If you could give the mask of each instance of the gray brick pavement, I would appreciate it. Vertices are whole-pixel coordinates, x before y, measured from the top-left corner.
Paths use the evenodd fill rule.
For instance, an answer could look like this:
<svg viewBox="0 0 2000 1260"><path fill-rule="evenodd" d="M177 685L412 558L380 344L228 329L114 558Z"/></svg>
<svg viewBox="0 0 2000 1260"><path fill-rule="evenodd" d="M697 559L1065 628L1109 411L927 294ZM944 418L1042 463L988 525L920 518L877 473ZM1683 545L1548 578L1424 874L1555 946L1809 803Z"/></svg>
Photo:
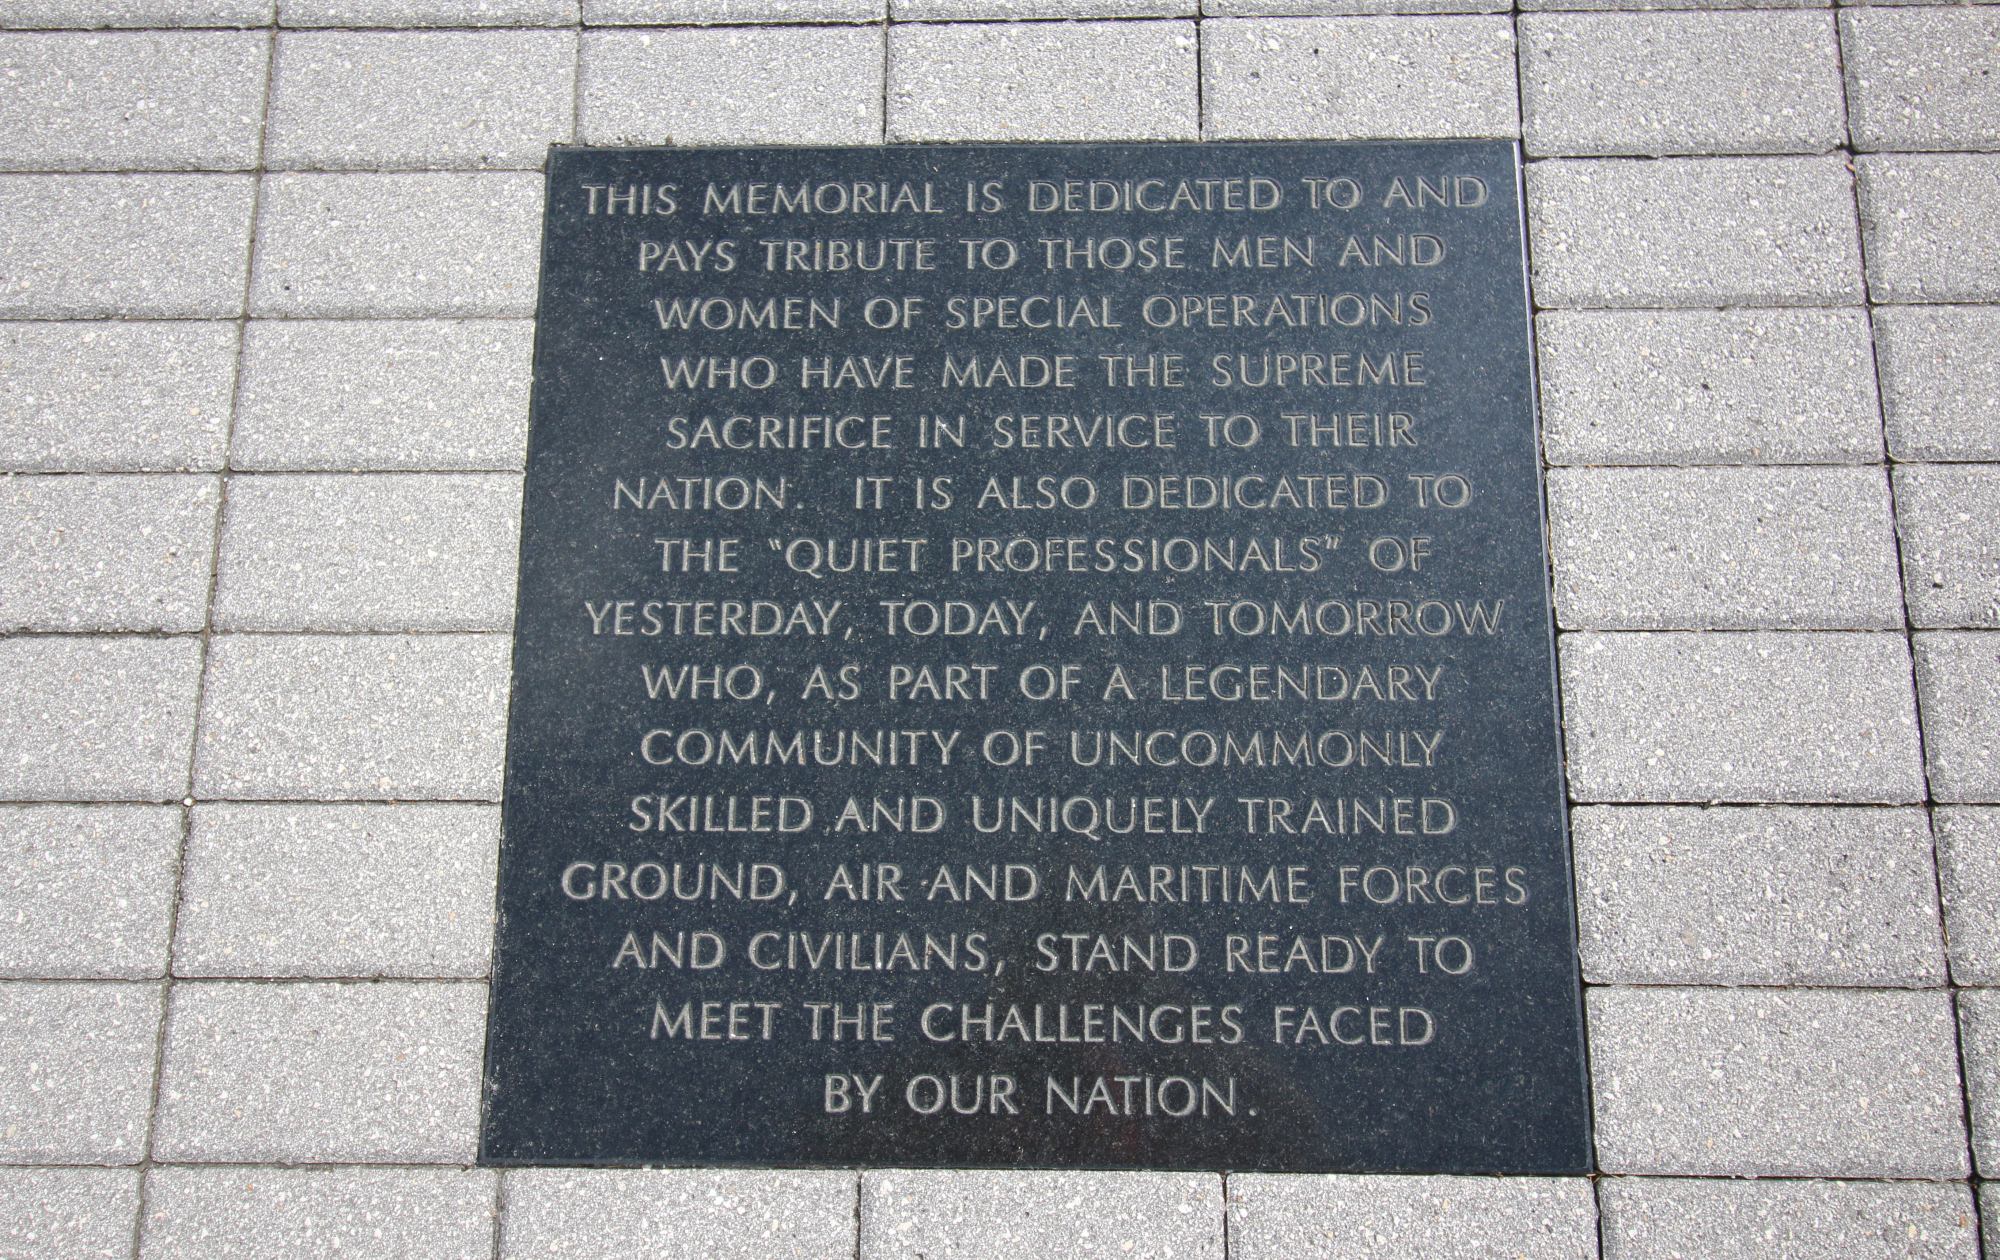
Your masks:
<svg viewBox="0 0 2000 1260"><path fill-rule="evenodd" d="M10 471L130 471L219 468L223 461L238 345L238 326L223 322L20 322L0 324L0 468Z"/></svg>
<svg viewBox="0 0 2000 1260"><path fill-rule="evenodd" d="M886 136L893 141L1005 140L1196 139L1200 131L1195 27L1185 21L1010 26L954 25L891 27L889 32Z"/></svg>
<svg viewBox="0 0 2000 1260"><path fill-rule="evenodd" d="M271 1168L245 1169L160 1166L148 1173L140 1260L297 1260L302 1256L336 1258L356 1255L414 1260L490 1260L493 1254L498 1173L480 1169L363 1168Z"/></svg>
<svg viewBox="0 0 2000 1260"><path fill-rule="evenodd" d="M1928 632L1914 636L1916 678L1925 731L1925 747L1932 798L1941 801L2000 802L2000 633L1958 632Z"/></svg>
<svg viewBox="0 0 2000 1260"><path fill-rule="evenodd" d="M1751 1180L1615 1177L1598 1182L1604 1260L1674 1260L1696 1256L1738 1256L1756 1260L1844 1260L1855 1257L1907 1257L1913 1260L1973 1260L1978 1255L1977 1220L1969 1189L1962 1183Z"/></svg>
<svg viewBox="0 0 2000 1260"><path fill-rule="evenodd" d="M1860 310L1769 309L1724 311L1547 311L1536 317L1545 454L1551 464L1753 464L1848 463L1880 461L1883 449L1867 314Z"/></svg>
<svg viewBox="0 0 2000 1260"><path fill-rule="evenodd" d="M341 634L219 633L208 656L198 787L189 784L209 543L156 574L138 560L180 516L92 498L88 487L215 484L215 477L13 479L30 545L0 546L0 602L37 633L0 641L0 798L204 803L0 806L0 997L57 1013L7 1021L0 1063L3 1159L141 1159L157 1035L159 974L175 959L162 1158L455 1162L471 1158L496 809L499 779L511 510L452 496L521 467L544 142L875 142L888 139L1519 135L1539 154L1686 153L1663 161L1534 160L1529 180L1548 454L1564 615L1578 625L1812 627L1812 633L1574 633L1563 645L1573 788L1591 801L1879 802L1888 808L1583 807L1574 820L1591 1002L1606 1163L1849 1177L1965 1175L1947 1005L1943 976L1921 809L1920 710L1934 799L1991 801L2000 693L1982 637L1932 627L1990 626L1984 482L1956 460L2000 462L2000 325L1979 305L1861 307L1863 222L1872 296L1890 304L1994 299L1993 161L1996 105L1986 7L1843 9L1840 83L1825 6L1656 0L1530 0L1528 17L1522 54L1496 0L1220 0L1198 24L1185 0L284 0L219 0L14 0L0 10L1 42L0 166L142 173L0 176L0 467L29 472L216 472L264 472L398 476L233 476L219 625L338 628ZM856 1252L854 1173L481 1171L154 1166L142 1255L589 1254L691 1245L729 1254ZM888 1172L859 1241L880 1252L1219 1254L1221 1200L1215 1178ZM1972 1254L1961 1182L1606 1179L1603 1254ZM1593 1255L1589 1195L1568 1181L1237 1176L1232 1252ZM0 1167L0 1252L128 1254L137 1202L133 1169ZM1934 810L1954 978L1989 982L1988 804ZM1878 468L1593 469L1585 465L1881 464L1885 430L1895 470L1907 593L1895 586ZM1991 1142L1995 1055L1968 1021L1967 1056L1982 1153ZM387 573L407 546L469 569L424 591ZM1862 187L1831 148L1852 127ZM75 1096L99 1110L55 1133ZM1704 486L1673 513L1660 489ZM157 624L176 638L94 634ZM1632 989L1664 982L1789 988ZM279 42L274 94L258 50ZM1177 1202L1160 1185L1217 1186Z"/></svg>
<svg viewBox="0 0 2000 1260"><path fill-rule="evenodd" d="M941 1170L869 1170L861 1175L858 1260L951 1255L971 1260L1050 1260L1090 1253L1181 1260L1220 1260L1223 1255L1223 1179L1211 1173L1020 1172Z"/></svg>
<svg viewBox="0 0 2000 1260"><path fill-rule="evenodd" d="M423 478L399 474L293 474L234 478L216 569L215 625L228 630L510 630L513 616L521 494L521 479L513 474L437 474Z"/></svg>
<svg viewBox="0 0 2000 1260"><path fill-rule="evenodd" d="M139 1173L133 1169L76 1167L62 1168L0 1167L0 1246L8 1256L32 1260L44 1258L128 1255L139 1208Z"/></svg>
<svg viewBox="0 0 2000 1260"><path fill-rule="evenodd" d="M2000 983L2000 808L1973 806L1943 806L1934 811L1939 881L1953 980L1964 985L1989 985Z"/></svg>
<svg viewBox="0 0 2000 1260"><path fill-rule="evenodd" d="M1687 158L1658 161L1556 160L1532 163L1526 171L1535 300L1553 307L1648 307L1854 305L1862 298L1861 266L1850 178L1842 158Z"/></svg>
<svg viewBox="0 0 2000 1260"><path fill-rule="evenodd" d="M214 476L181 474L8 477L0 491L0 628L52 631L115 630L146 631L193 631L205 624L220 489Z"/></svg>
<svg viewBox="0 0 2000 1260"><path fill-rule="evenodd" d="M1498 16L1384 16L1207 21L1202 32L1204 134L1210 139L1364 139L1519 135L1512 23Z"/></svg>
<svg viewBox="0 0 2000 1260"><path fill-rule="evenodd" d="M1558 624L1566 628L1625 629L1899 629L1903 616L1887 477L1875 468L1757 469L1563 468L1547 474L1550 547Z"/></svg>
<svg viewBox="0 0 2000 1260"><path fill-rule="evenodd" d="M0 169L37 171L142 170L246 170L256 165L261 134L270 37L262 32L211 31L135 32L45 32L0 34Z"/></svg>
<svg viewBox="0 0 2000 1260"><path fill-rule="evenodd" d="M1249 1173L1229 1178L1229 1255L1235 1260L1331 1260L1337 1257L1388 1253L1414 1260L1442 1260L1471 1255L1504 1256L1521 1260L1575 1260L1596 1255L1597 1215L1588 1181L1578 1179L1511 1178L1507 1179L1430 1176L1304 1176Z"/></svg>
<svg viewBox="0 0 2000 1260"><path fill-rule="evenodd" d="M1192 17L1197 15L1197 0L889 0L890 17L897 22L939 21L965 21Z"/></svg>
<svg viewBox="0 0 2000 1260"><path fill-rule="evenodd" d="M154 1157L171 1162L392 1163L469 1163L474 1156L486 991L484 984L385 982L369 984L208 982L183 982L174 987L166 1028Z"/></svg>
<svg viewBox="0 0 2000 1260"><path fill-rule="evenodd" d="M1904 465L1895 470L1897 524L1901 539L1909 618L1914 625L1925 628L2000 628L2000 464Z"/></svg>
<svg viewBox="0 0 2000 1260"><path fill-rule="evenodd" d="M578 0L281 0L279 20L288 27L451 27L506 26L558 26L575 24L579 19Z"/></svg>
<svg viewBox="0 0 2000 1260"><path fill-rule="evenodd" d="M15 0L3 9L5 25L24 28L187 27L245 27L269 25L274 14L274 0Z"/></svg>
<svg viewBox="0 0 2000 1260"><path fill-rule="evenodd" d="M1894 634L1569 634L1559 643L1571 790L1578 800L1610 802L1698 802L1725 801L1901 803L1924 799L1906 642Z"/></svg>
<svg viewBox="0 0 2000 1260"><path fill-rule="evenodd" d="M582 12L585 25L669 26L687 23L706 25L733 23L822 23L882 21L886 14L885 0L583 0ZM787 112L783 101L769 102L779 112Z"/></svg>
<svg viewBox="0 0 2000 1260"><path fill-rule="evenodd" d="M1864 154L1857 158L1859 212L1867 242L1870 296L1877 302L1972 302L2000 300L2000 154Z"/></svg>
<svg viewBox="0 0 2000 1260"><path fill-rule="evenodd" d="M1972 1136L1972 1149L1980 1176L1985 1177L2000 1169L2000 990L1975 988L1960 990L1957 999Z"/></svg>
<svg viewBox="0 0 2000 1260"><path fill-rule="evenodd" d="M0 983L0 1162L130 1165L143 1157L154 1082L155 1051L160 1020L161 986L142 983L34 983L12 981Z"/></svg>
<svg viewBox="0 0 2000 1260"><path fill-rule="evenodd" d="M595 145L726 144L857 144L881 142L883 134L883 37L880 29L830 26L586 32L582 39L579 70L578 140ZM720 11L710 21L731 20Z"/></svg>
<svg viewBox="0 0 2000 1260"><path fill-rule="evenodd" d="M573 1251L579 1238L598 1239L608 1255L702 1255L724 1260L760 1260L770 1256L849 1257L855 1254L857 1174L850 1170L680 1169L543 1169L517 1169L506 1173L507 1216L498 1253L499 1260L526 1260Z"/></svg>
<svg viewBox="0 0 2000 1260"><path fill-rule="evenodd" d="M540 169L550 144L568 144L574 137L576 34L568 30L402 31L297 31L279 36L264 161L271 169Z"/></svg>
<svg viewBox="0 0 2000 1260"><path fill-rule="evenodd" d="M229 318L242 313L253 187L250 175L170 174L148 175L0 175L0 318L89 319L116 316L143 318Z"/></svg>
<svg viewBox="0 0 2000 1260"><path fill-rule="evenodd" d="M1533 156L1825 153L1846 142L1838 41L1830 13L1752 10L1637 13L1533 14L1520 18L1523 134L1526 151Z"/></svg>
<svg viewBox="0 0 2000 1260"><path fill-rule="evenodd" d="M484 977L489 969L499 828L498 810L492 806L453 804L202 804L194 809L187 844L175 946L175 974L186 977Z"/></svg>
<svg viewBox="0 0 2000 1260"><path fill-rule="evenodd" d="M1962 1177L1968 1172L1956 1047L1948 993L1918 991L1628 988L1588 989L1598 1161L1605 1172L1708 1176Z"/></svg>
<svg viewBox="0 0 2000 1260"><path fill-rule="evenodd" d="M0 900L12 913L0 916L0 975L11 978L134 979L165 975L177 868L184 828L180 808L124 805L92 806L0 806Z"/></svg>
<svg viewBox="0 0 2000 1260"><path fill-rule="evenodd" d="M360 800L498 799L501 781L510 644L500 635L378 636L226 635L215 638L210 650L195 771L195 792L202 798Z"/></svg>
<svg viewBox="0 0 2000 1260"><path fill-rule="evenodd" d="M1840 15L1852 133L1856 148L1870 150L1960 150L2000 148L2000 10L1978 7L1861 7L1844 9Z"/></svg>
<svg viewBox="0 0 2000 1260"><path fill-rule="evenodd" d="M1931 830L1921 809L1617 807L1576 808L1571 817L1582 968L1592 983L1937 987L1946 981Z"/></svg>
<svg viewBox="0 0 2000 1260"><path fill-rule="evenodd" d="M199 644L191 639L50 636L0 639L0 693L14 698L0 709L0 800L114 800L159 801L179 797L186 791L200 657Z"/></svg>
<svg viewBox="0 0 2000 1260"><path fill-rule="evenodd" d="M264 177L259 215L257 252L249 299L251 315L324 318L527 315L534 309L542 192L540 178L532 173L291 173Z"/></svg>
<svg viewBox="0 0 2000 1260"><path fill-rule="evenodd" d="M2000 311L1974 306L1880 307L1873 314L1889 450L1896 458L1908 460L2000 460Z"/></svg>
<svg viewBox="0 0 2000 1260"><path fill-rule="evenodd" d="M400 470L519 469L524 461L534 326L527 320L277 321L250 321L244 332L241 394L238 399L231 457L236 468L271 470Z"/></svg>

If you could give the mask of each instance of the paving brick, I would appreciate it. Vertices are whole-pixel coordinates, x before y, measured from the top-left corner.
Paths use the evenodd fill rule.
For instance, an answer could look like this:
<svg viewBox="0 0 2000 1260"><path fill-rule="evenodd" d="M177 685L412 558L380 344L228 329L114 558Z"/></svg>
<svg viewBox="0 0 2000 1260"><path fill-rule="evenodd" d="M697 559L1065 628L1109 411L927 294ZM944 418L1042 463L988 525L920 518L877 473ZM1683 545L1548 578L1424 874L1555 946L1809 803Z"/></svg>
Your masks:
<svg viewBox="0 0 2000 1260"><path fill-rule="evenodd" d="M1365 14L1475 13L1507 12L1509 7L1501 0L1204 0L1203 9L1207 17L1281 17Z"/></svg>
<svg viewBox="0 0 2000 1260"><path fill-rule="evenodd" d="M478 1118L486 991L484 984L384 982L363 984L186 982L175 986L167 1021L154 1157L171 1162L468 1163L473 1159Z"/></svg>
<svg viewBox="0 0 2000 1260"><path fill-rule="evenodd" d="M0 322L0 471L125 471L220 468L223 463L238 341L237 325L223 322Z"/></svg>
<svg viewBox="0 0 2000 1260"><path fill-rule="evenodd" d="M1876 302L1972 302L2000 300L2000 154L1868 154L1857 158L1859 207L1867 244L1869 292Z"/></svg>
<svg viewBox="0 0 2000 1260"><path fill-rule="evenodd" d="M1536 300L1551 307L1858 305L1862 297L1860 257L1850 180L1842 157L1802 157L1544 161L1528 166L1527 180Z"/></svg>
<svg viewBox="0 0 2000 1260"><path fill-rule="evenodd" d="M2000 990L1975 988L1958 992L1958 1008L1972 1136L1972 1150L1980 1175L1989 1177L2000 1168Z"/></svg>
<svg viewBox="0 0 2000 1260"><path fill-rule="evenodd" d="M1198 0L890 0L891 18L896 21L943 21L1093 19L1105 18L1194 17L1198 15ZM1300 0L1280 0L1295 3Z"/></svg>
<svg viewBox="0 0 2000 1260"><path fill-rule="evenodd" d="M1938 801L2000 802L2000 633L1958 632L1930 632L1914 635L1916 678L1922 715L1931 794Z"/></svg>
<svg viewBox="0 0 2000 1260"><path fill-rule="evenodd" d="M241 470L365 469L403 470L518 469L524 464L534 325L526 320L399 321L286 321L252 321L245 330L241 389L232 443L232 463Z"/></svg>
<svg viewBox="0 0 2000 1260"><path fill-rule="evenodd" d="M1926 150L1994 149L2000 146L2000 11L1976 6L1961 8L1846 8L1840 13L1851 130L1857 149Z"/></svg>
<svg viewBox="0 0 2000 1260"><path fill-rule="evenodd" d="M11 698L0 710L0 800L166 800L186 793L201 647L194 639L41 636L0 640L0 694Z"/></svg>
<svg viewBox="0 0 2000 1260"><path fill-rule="evenodd" d="M268 36L261 32L210 31L150 32L37 32L0 35L0 169L34 171L115 170L245 170L256 164L268 61Z"/></svg>
<svg viewBox="0 0 2000 1260"><path fill-rule="evenodd" d="M140 1260L336 1260L355 1255L397 1260L491 1260L495 1227L497 1173L483 1169L429 1169L413 1168L253 1169L160 1166L150 1172Z"/></svg>
<svg viewBox="0 0 2000 1260"><path fill-rule="evenodd" d="M1560 649L1570 784L1576 799L1597 802L1761 802L1906 803L1924 799L1907 650L1900 635L1751 633L1572 634L1561 636Z"/></svg>
<svg viewBox="0 0 2000 1260"><path fill-rule="evenodd" d="M139 1172L130 1169L77 1167L63 1168L0 1167L0 1254L12 1260L68 1260L88 1256L122 1257L129 1254L139 1208Z"/></svg>
<svg viewBox="0 0 2000 1260"><path fill-rule="evenodd" d="M1827 7L1828 0L1524 0L1520 6L1523 11L1552 10L1596 10L1719 9L1819 8Z"/></svg>
<svg viewBox="0 0 2000 1260"><path fill-rule="evenodd" d="M852 22L885 20L887 7L885 0L583 0L583 20L586 25L655 25L802 22ZM879 141L879 131L866 142Z"/></svg>
<svg viewBox="0 0 2000 1260"><path fill-rule="evenodd" d="M1005 140L1010 141L1196 139L1201 133L1195 27L1183 20L1032 25L899 25L889 29L887 138L893 141Z"/></svg>
<svg viewBox="0 0 2000 1260"><path fill-rule="evenodd" d="M424 476L385 474L282 474L235 478L232 484L216 578L216 626L230 630L468 630L512 628L522 482L516 474L435 474Z"/></svg>
<svg viewBox="0 0 2000 1260"><path fill-rule="evenodd" d="M1726 311L1548 311L1536 318L1545 452L1553 464L1624 464L1847 463L1880 461L1883 450L1866 311L1773 309Z"/></svg>
<svg viewBox="0 0 2000 1260"><path fill-rule="evenodd" d="M1518 135L1519 121L1512 21L1502 16L1352 16L1207 21L1202 31L1204 133L1210 138L1329 139L1418 138Z"/></svg>
<svg viewBox="0 0 2000 1260"><path fill-rule="evenodd" d="M566 30L483 31L299 31L279 36L265 164L273 169L484 168L540 169L550 144L570 142L574 132L576 34Z"/></svg>
<svg viewBox="0 0 2000 1260"><path fill-rule="evenodd" d="M1654 155L1741 153L1825 153L1846 142L1838 40L1830 13L1765 11L1531 15L1522 18L1521 94L1525 148L1533 155Z"/></svg>
<svg viewBox="0 0 2000 1260"><path fill-rule="evenodd" d="M175 940L176 976L275 977L483 977L488 973L499 828L498 809L482 805L287 805L197 805L190 829Z"/></svg>
<svg viewBox="0 0 2000 1260"><path fill-rule="evenodd" d="M0 807L0 976L44 978L152 978L165 973L177 866L183 830L181 811L171 806L48 806Z"/></svg>
<svg viewBox="0 0 2000 1260"><path fill-rule="evenodd" d="M0 12L0 25L16 28L102 28L252 27L270 24L275 0L10 0Z"/></svg>
<svg viewBox="0 0 2000 1260"><path fill-rule="evenodd" d="M578 0L283 0L279 17L281 24L290 27L431 27L548 26L574 25L579 19Z"/></svg>
<svg viewBox="0 0 2000 1260"><path fill-rule="evenodd" d="M525 316L535 308L543 181L533 173L486 173L292 173L265 177L250 303L252 315L286 317Z"/></svg>
<svg viewBox="0 0 2000 1260"><path fill-rule="evenodd" d="M143 318L232 318L242 313L253 193L251 175L165 174L141 175L0 175L0 318L89 319L120 316Z"/></svg>
<svg viewBox="0 0 2000 1260"><path fill-rule="evenodd" d="M1599 1164L1604 1172L1708 1176L1964 1177L1968 1170L1949 993L1940 991L1809 989L1708 989L1599 987L1586 990Z"/></svg>
<svg viewBox="0 0 2000 1260"><path fill-rule="evenodd" d="M596 1253L608 1255L698 1255L723 1260L763 1260L767 1257L849 1257L854 1255L856 1174L845 1170L795 1171L764 1169L542 1169L515 1169L506 1174L506 1214L498 1260L525 1260Z"/></svg>
<svg viewBox="0 0 2000 1260"><path fill-rule="evenodd" d="M1960 1183L1619 1178L1599 1180L1604 1260L1671 1260L1700 1256L1766 1260L1976 1260L1977 1222L1968 1186Z"/></svg>
<svg viewBox="0 0 2000 1260"><path fill-rule="evenodd" d="M1558 623L1567 628L1630 629L1891 629L1904 624L1896 546L1887 478L1881 468L1562 468L1547 475L1549 523Z"/></svg>
<svg viewBox="0 0 2000 1260"><path fill-rule="evenodd" d="M863 1172L860 1199L860 1238L856 1260L950 1256L955 1260L1051 1260L1089 1254L1183 1260L1223 1257L1223 1185L1215 1174L1153 1172L882 1170Z"/></svg>
<svg viewBox="0 0 2000 1260"><path fill-rule="evenodd" d="M1478 1255L1523 1260L1596 1260L1596 1209L1588 1180L1574 1179L1419 1176L1311 1176L1235 1174L1229 1178L1229 1254L1233 1260L1327 1260L1363 1255L1393 1255L1411 1260L1435 1260Z"/></svg>
<svg viewBox="0 0 2000 1260"><path fill-rule="evenodd" d="M579 68L579 140L587 144L867 144L881 141L883 60L881 28L753 28L586 32L582 38Z"/></svg>
<svg viewBox="0 0 2000 1260"><path fill-rule="evenodd" d="M1965 306L1877 308L1873 314L1889 450L1897 459L2000 460L2000 310Z"/></svg>
<svg viewBox="0 0 2000 1260"><path fill-rule="evenodd" d="M402 636L225 635L211 643L195 779L196 794L206 799L457 799L496 800L501 786L509 652L505 635Z"/></svg>
<svg viewBox="0 0 2000 1260"><path fill-rule="evenodd" d="M0 629L197 631L204 624L219 490L215 476L182 474L128 474L101 476L12 476L0 483Z"/></svg>
<svg viewBox="0 0 2000 1260"><path fill-rule="evenodd" d="M2000 628L2000 464L1909 465L1895 469L1896 513L1902 548L1910 621L1923 628Z"/></svg>
<svg viewBox="0 0 2000 1260"><path fill-rule="evenodd" d="M1934 812L1938 873L1953 981L1965 985L2000 984L2000 809L1974 806L1939 806Z"/></svg>
<svg viewBox="0 0 2000 1260"><path fill-rule="evenodd" d="M160 1023L161 989L156 983L0 982L0 1163L134 1164L143 1157Z"/></svg>
<svg viewBox="0 0 2000 1260"><path fill-rule="evenodd" d="M1591 983L1936 987L1946 978L1930 827L1920 809L1597 807L1573 810L1571 826L1578 895L1580 951L1585 979Z"/></svg>

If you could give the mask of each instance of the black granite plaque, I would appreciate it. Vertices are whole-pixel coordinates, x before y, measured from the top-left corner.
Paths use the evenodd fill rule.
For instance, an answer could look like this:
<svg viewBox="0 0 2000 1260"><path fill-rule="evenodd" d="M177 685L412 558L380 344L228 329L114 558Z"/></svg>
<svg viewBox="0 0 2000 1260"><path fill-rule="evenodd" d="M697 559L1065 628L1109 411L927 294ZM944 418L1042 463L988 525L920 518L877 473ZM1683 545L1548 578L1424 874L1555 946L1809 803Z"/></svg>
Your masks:
<svg viewBox="0 0 2000 1260"><path fill-rule="evenodd" d="M1516 154L1505 142L552 151L526 488L482 1156L489 1163L772 1163L1577 1173L1590 1167L1578 981L1558 745Z"/></svg>

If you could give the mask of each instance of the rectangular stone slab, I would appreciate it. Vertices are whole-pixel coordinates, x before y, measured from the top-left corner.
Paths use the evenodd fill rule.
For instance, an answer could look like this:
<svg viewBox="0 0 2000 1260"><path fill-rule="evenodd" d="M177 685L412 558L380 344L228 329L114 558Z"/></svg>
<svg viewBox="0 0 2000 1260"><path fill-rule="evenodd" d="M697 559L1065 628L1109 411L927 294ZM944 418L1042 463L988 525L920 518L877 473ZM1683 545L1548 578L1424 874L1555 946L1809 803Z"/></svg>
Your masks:
<svg viewBox="0 0 2000 1260"><path fill-rule="evenodd" d="M1558 748L1516 150L1506 142L551 150L525 506L481 1159L493 1163L857 1165L1576 1173L1590 1168L1573 910Z"/></svg>

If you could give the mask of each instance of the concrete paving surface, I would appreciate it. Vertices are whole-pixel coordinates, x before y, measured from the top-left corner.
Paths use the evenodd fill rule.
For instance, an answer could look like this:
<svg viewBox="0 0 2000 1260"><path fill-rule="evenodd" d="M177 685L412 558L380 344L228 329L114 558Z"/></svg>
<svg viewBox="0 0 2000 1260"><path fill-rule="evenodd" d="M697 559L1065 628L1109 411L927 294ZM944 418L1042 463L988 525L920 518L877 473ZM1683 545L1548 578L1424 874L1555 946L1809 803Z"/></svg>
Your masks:
<svg viewBox="0 0 2000 1260"><path fill-rule="evenodd" d="M1999 1016L2000 883L2000 6L1752 0L1191 0L7 0L0 4L0 1212L0 1257L1130 1257L1971 1257L2000 1252ZM474 1164L537 252L546 146L1004 140L1515 137L1524 147L1555 595L1600 1175L1573 1179L1043 1172L483 1169Z"/></svg>

